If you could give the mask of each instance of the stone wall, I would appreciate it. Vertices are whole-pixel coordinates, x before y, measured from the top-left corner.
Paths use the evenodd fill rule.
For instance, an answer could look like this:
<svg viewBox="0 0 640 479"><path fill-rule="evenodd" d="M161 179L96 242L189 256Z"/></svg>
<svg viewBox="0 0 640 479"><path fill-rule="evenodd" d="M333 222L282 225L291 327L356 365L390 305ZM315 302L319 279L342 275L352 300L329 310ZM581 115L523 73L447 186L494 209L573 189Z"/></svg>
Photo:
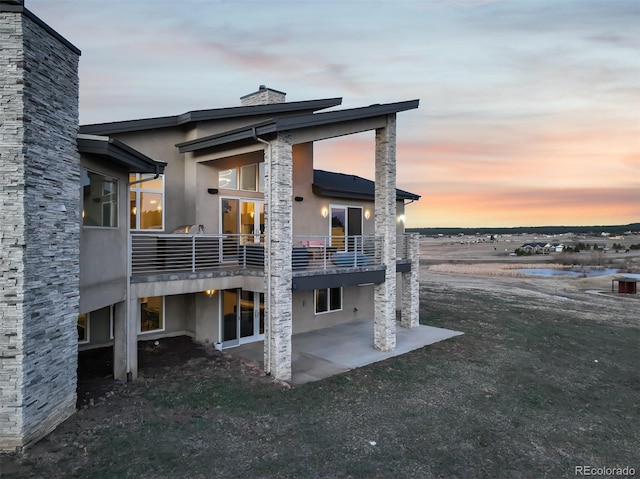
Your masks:
<svg viewBox="0 0 640 479"><path fill-rule="evenodd" d="M28 11L17 7L16 11L0 11L0 69L2 73L0 88L0 451L20 448L46 435L75 411L77 355L77 322L79 294L80 162L76 144L78 121L78 69L79 51L63 40Z"/></svg>

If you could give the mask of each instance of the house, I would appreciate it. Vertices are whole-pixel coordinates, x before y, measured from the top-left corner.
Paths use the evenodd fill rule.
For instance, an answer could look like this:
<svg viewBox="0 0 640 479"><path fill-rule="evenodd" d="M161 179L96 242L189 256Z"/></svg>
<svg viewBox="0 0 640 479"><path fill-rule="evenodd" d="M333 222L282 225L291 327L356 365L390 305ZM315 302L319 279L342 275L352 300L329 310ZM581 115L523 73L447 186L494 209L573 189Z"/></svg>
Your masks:
<svg viewBox="0 0 640 479"><path fill-rule="evenodd" d="M0 62L3 66L0 102L0 228L0 451L24 447L47 434L75 410L78 351L105 346L113 348L114 378L134 381L138 373L137 342L184 334L221 349L263 339L265 370L279 380L291 377L292 335L362 318L374 318L374 347L385 352L395 348L397 310L402 328L418 326L418 236L404 233L405 206L420 196L396 188L396 114L418 108L418 99L340 110L341 98L286 102L284 92L262 86L242 98L239 106L192 111L178 115L78 126L78 49L25 8L21 0L0 0ZM371 130L375 151L369 179L314 169L314 143Z"/></svg>
<svg viewBox="0 0 640 479"><path fill-rule="evenodd" d="M565 245L560 243L529 242L531 243L524 243L519 249L526 254L547 254L552 252L559 253L563 252Z"/></svg>

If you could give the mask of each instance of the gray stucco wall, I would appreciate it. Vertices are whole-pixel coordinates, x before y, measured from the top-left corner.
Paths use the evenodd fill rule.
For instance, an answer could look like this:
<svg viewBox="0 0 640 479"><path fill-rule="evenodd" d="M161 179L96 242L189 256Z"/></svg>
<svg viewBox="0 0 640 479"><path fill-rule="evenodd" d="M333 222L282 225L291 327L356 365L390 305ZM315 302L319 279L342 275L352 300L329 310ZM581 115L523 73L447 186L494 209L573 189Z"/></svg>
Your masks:
<svg viewBox="0 0 640 479"><path fill-rule="evenodd" d="M0 66L2 70L0 104L0 287L0 450L9 450L27 445L47 434L76 410L77 322L79 300L79 231L80 213L79 200L80 162L76 144L78 121L78 52L72 50L27 14L0 12Z"/></svg>
<svg viewBox="0 0 640 479"><path fill-rule="evenodd" d="M94 172L118 179L118 228L90 227L82 226L80 233L80 313L84 313L97 310L124 300L126 296L129 210L128 183L128 172L105 167L103 163L96 161L90 157L82 156L82 167Z"/></svg>

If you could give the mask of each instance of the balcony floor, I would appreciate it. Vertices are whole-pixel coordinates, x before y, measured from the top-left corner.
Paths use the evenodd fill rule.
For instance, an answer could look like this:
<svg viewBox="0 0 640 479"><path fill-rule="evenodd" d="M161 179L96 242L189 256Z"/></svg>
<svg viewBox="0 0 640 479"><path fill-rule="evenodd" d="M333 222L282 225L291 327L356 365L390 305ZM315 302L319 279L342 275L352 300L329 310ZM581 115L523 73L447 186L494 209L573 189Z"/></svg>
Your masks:
<svg viewBox="0 0 640 479"><path fill-rule="evenodd" d="M292 341L292 384L298 385L318 380L345 372L349 370L394 357L425 346L463 334L462 332L421 325L414 329L408 329L397 326L396 350L389 352L380 352L373 347L373 319L343 324L315 331L294 335ZM259 362L263 367L263 341L238 346L228 350L232 355L248 360Z"/></svg>

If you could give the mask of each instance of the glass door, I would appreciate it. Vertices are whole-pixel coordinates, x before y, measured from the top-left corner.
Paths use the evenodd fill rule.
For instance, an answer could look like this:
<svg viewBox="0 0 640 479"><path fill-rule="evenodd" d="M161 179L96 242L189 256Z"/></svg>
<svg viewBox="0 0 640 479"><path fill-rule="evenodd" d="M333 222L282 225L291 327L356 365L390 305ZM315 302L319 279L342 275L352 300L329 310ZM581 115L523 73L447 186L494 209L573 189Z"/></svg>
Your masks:
<svg viewBox="0 0 640 479"><path fill-rule="evenodd" d="M250 291L234 290L223 290L221 296L221 315L222 347L225 348L259 340L264 339L264 294Z"/></svg>
<svg viewBox="0 0 640 479"><path fill-rule="evenodd" d="M330 223L331 246L335 248L339 251L353 251L361 247L361 238L363 229L362 214L362 207L331 206Z"/></svg>

